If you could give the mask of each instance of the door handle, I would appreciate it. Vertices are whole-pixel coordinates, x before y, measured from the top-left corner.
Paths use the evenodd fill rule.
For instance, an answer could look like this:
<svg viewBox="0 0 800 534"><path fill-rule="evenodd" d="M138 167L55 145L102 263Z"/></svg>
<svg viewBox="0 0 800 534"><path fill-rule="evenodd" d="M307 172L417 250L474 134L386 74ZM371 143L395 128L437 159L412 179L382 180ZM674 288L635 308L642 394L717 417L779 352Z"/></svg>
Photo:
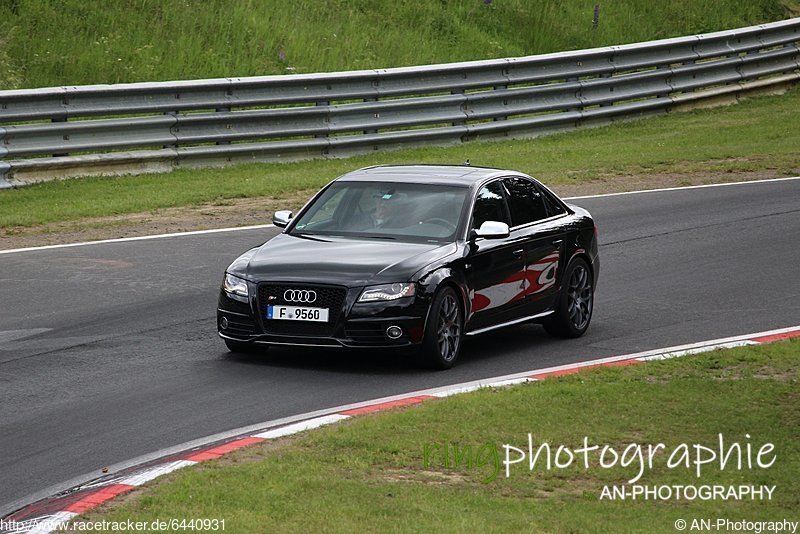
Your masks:
<svg viewBox="0 0 800 534"><path fill-rule="evenodd" d="M513 250L513 255L517 257L521 256L524 252L524 249Z"/></svg>
<svg viewBox="0 0 800 534"><path fill-rule="evenodd" d="M553 246L558 248L559 247L563 244L563 240L562 239L558 239L558 240L551 241Z"/></svg>

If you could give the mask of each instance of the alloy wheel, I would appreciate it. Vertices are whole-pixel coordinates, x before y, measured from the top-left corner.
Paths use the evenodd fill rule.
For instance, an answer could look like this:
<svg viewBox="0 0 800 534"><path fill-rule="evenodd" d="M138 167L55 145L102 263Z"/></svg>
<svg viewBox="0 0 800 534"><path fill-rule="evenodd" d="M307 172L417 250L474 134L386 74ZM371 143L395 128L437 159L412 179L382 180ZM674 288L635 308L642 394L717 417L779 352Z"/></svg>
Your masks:
<svg viewBox="0 0 800 534"><path fill-rule="evenodd" d="M438 347L441 358L445 361L450 361L454 359L458 353L461 337L461 328L459 314L458 303L452 294L447 294L444 297L439 308L437 333L438 339Z"/></svg>
<svg viewBox="0 0 800 534"><path fill-rule="evenodd" d="M575 329L582 330L587 324L591 317L593 302L593 293L592 289L591 278L588 271L584 265L579 264L573 269L568 286L568 305L567 307L570 320Z"/></svg>

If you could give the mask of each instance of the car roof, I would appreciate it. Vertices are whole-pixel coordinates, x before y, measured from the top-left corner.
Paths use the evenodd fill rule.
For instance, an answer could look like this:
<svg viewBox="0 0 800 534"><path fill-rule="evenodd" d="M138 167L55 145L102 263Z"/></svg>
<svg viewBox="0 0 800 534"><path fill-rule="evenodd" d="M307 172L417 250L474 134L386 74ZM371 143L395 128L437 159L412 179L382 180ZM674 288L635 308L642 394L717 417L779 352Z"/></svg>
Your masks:
<svg viewBox="0 0 800 534"><path fill-rule="evenodd" d="M353 171L339 177L336 181L383 181L448 185L453 185L467 187L484 179L499 175L521 175L517 172L493 168L477 167L466 165L387 165L367 167Z"/></svg>

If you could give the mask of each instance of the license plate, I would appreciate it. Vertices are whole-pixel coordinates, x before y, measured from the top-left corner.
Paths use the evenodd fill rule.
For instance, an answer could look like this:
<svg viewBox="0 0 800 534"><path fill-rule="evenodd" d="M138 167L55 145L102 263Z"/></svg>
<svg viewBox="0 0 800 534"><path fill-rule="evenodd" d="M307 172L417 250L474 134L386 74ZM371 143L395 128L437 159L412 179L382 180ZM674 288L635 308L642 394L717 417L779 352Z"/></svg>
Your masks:
<svg viewBox="0 0 800 534"><path fill-rule="evenodd" d="M295 306L273 306L271 305L267 307L267 319L304 321L327 322L329 312L328 308L301 307Z"/></svg>

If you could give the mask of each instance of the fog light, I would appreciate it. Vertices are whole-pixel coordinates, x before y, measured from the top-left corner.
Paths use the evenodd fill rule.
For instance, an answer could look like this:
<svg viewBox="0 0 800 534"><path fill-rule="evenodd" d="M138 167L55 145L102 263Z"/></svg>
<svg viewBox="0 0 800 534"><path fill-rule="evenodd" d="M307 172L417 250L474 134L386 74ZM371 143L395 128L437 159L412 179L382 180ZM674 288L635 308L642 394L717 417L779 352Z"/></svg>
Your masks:
<svg viewBox="0 0 800 534"><path fill-rule="evenodd" d="M229 324L229 322L227 318L223 316L220 321L220 326L223 330L228 328Z"/></svg>
<svg viewBox="0 0 800 534"><path fill-rule="evenodd" d="M399 338L402 336L403 332L401 328L397 326L391 326L387 328L386 333L387 337L394 340Z"/></svg>

